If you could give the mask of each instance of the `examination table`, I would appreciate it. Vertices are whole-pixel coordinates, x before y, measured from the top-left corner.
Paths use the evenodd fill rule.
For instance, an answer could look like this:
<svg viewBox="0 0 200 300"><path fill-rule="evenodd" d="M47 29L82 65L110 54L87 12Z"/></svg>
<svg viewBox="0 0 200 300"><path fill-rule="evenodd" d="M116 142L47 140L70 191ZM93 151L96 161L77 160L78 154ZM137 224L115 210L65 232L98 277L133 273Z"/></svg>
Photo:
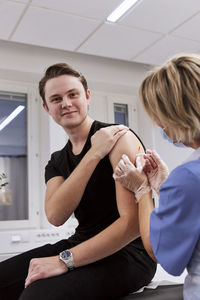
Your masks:
<svg viewBox="0 0 200 300"><path fill-rule="evenodd" d="M172 285L163 285L159 286L155 289L144 289L144 291L140 293L136 293L128 295L124 297L117 299L118 300L183 300L183 284L176 284Z"/></svg>

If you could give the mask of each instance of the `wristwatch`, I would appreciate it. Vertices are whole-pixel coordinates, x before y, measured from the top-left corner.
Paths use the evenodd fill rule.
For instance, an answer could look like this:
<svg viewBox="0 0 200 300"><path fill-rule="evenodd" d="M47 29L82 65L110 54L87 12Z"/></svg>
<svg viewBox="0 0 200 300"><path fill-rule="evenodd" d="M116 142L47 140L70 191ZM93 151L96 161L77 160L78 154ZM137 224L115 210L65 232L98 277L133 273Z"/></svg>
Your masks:
<svg viewBox="0 0 200 300"><path fill-rule="evenodd" d="M66 265L69 270L73 270L75 268L72 252L69 250L66 250L62 251L59 255L60 260L62 260Z"/></svg>

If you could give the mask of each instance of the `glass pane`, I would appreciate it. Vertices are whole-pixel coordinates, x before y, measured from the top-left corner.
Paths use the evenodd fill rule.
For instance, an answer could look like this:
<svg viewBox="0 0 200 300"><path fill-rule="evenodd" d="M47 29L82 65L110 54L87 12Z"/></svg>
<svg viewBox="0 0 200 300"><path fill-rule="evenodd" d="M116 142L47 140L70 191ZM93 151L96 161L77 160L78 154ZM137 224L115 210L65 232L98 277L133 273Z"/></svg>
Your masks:
<svg viewBox="0 0 200 300"><path fill-rule="evenodd" d="M28 183L27 162L27 100L25 94L17 94L5 92L0 92L0 221L10 220L24 220L28 219L28 188L27 181Z"/></svg>
<svg viewBox="0 0 200 300"><path fill-rule="evenodd" d="M126 126L129 126L128 117L128 106L129 105L125 104L114 103L114 115L115 123L120 124L122 124Z"/></svg>

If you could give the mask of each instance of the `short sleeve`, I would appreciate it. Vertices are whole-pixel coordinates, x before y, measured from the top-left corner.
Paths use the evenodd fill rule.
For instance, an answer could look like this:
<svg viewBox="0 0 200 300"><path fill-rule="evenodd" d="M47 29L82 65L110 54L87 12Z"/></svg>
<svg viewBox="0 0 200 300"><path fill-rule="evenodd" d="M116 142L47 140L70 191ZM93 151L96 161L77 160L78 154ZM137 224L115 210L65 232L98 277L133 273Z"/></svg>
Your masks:
<svg viewBox="0 0 200 300"><path fill-rule="evenodd" d="M55 154L53 154L52 153L51 158L48 162L48 163L45 168L45 182L46 184L48 180L54 177L58 176L62 176L62 175L57 166L56 165Z"/></svg>
<svg viewBox="0 0 200 300"><path fill-rule="evenodd" d="M161 266L169 273L176 276L180 275L188 264L199 238L200 232L200 220L199 216L200 208L200 203L199 199L200 191L200 174L197 176L187 168L181 167L177 167L170 175L166 181L162 186L160 190L160 196L159 207L152 212L150 220L150 239L154 254Z"/></svg>

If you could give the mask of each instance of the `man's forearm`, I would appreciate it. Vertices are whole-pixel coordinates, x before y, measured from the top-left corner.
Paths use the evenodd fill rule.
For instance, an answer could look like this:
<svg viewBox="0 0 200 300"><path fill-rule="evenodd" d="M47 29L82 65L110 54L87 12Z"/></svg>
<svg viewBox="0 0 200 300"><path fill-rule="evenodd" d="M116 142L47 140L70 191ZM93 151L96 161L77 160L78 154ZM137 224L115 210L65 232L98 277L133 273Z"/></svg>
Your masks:
<svg viewBox="0 0 200 300"><path fill-rule="evenodd" d="M75 267L78 267L89 264L104 258L113 254L121 249L133 240L139 236L139 230L137 226L137 221L131 216L122 216L104 230L95 236L88 240L76 246L70 250L72 251L75 265Z"/></svg>

